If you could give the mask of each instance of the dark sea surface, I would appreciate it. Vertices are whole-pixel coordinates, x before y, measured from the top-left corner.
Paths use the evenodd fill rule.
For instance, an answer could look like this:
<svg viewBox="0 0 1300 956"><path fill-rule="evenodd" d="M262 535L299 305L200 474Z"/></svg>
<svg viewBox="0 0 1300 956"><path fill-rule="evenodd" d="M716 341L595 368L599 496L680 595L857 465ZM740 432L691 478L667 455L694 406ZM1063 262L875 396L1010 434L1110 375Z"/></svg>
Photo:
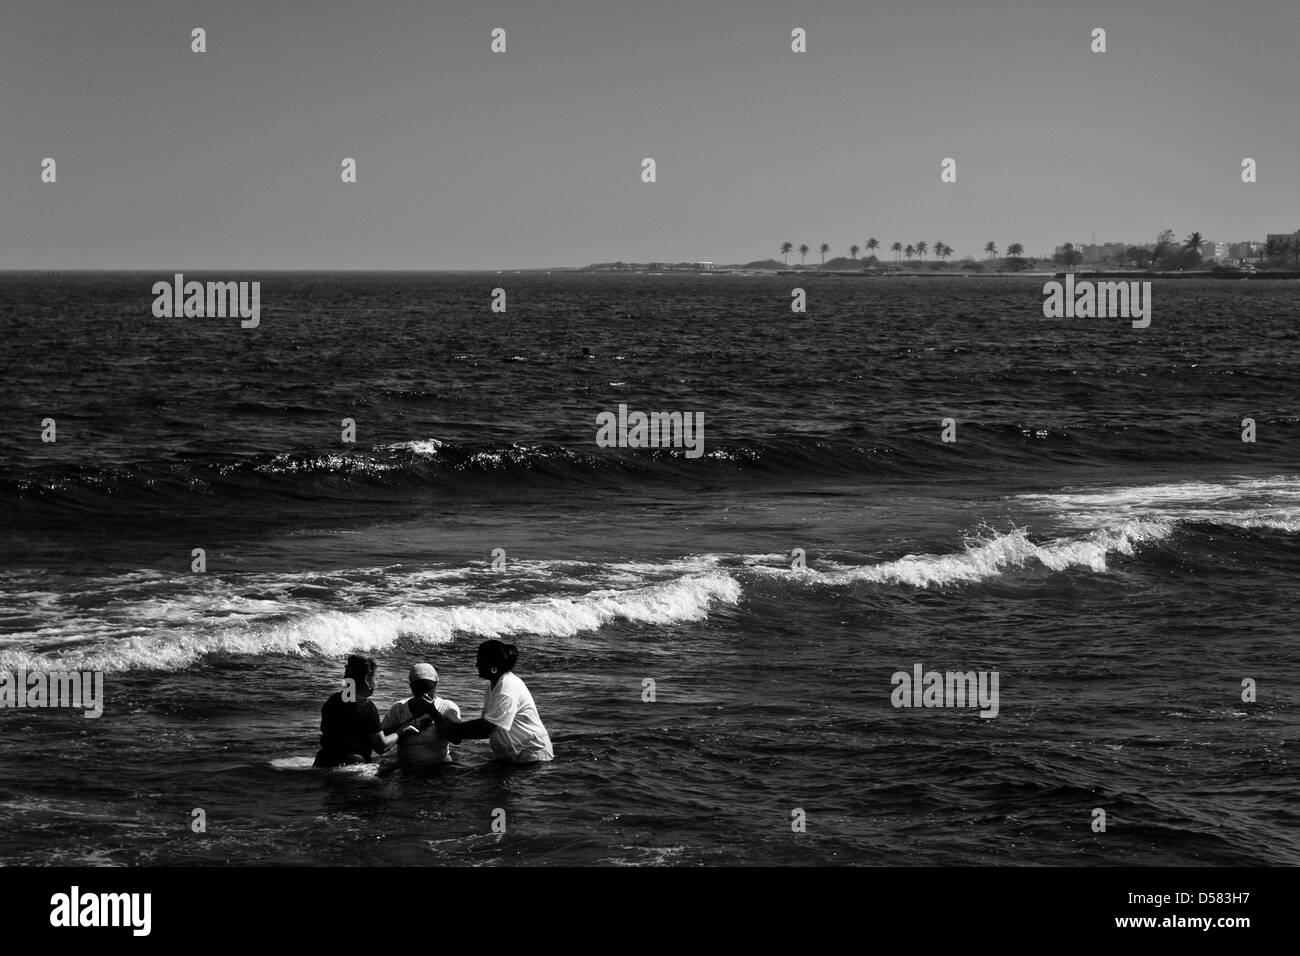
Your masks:
<svg viewBox="0 0 1300 956"><path fill-rule="evenodd" d="M1297 587L1300 575L1300 282L1155 281L1150 329L1119 319L1043 319L1042 278L910 279L641 275L191 273L187 280L261 280L261 326L242 330L238 319L154 319L152 285L172 272L141 274L0 274L0 669L102 669L107 703L99 720L64 710L0 709L0 864L1299 864ZM378 658L380 708L404 696L409 664L433 661L445 695L477 717L485 687L472 666L480 640L510 640L556 749L550 765L500 768L482 741L456 746L456 764L432 775L311 769L322 701L340 686L345 655L362 650ZM704 452L596 447L596 415L618 409L704 413ZM998 672L997 717L969 708L894 708L892 674L924 670ZM808 314L790 313L792 287L808 290ZM506 288L508 312L490 312L492 288ZM42 419L57 420L57 442L40 441ZM191 572L192 548L206 549L206 573ZM942 418L956 420L956 443L941 441ZM340 440L344 418L356 421L356 444ZM1255 420L1258 441L1242 442L1243 418Z"/></svg>

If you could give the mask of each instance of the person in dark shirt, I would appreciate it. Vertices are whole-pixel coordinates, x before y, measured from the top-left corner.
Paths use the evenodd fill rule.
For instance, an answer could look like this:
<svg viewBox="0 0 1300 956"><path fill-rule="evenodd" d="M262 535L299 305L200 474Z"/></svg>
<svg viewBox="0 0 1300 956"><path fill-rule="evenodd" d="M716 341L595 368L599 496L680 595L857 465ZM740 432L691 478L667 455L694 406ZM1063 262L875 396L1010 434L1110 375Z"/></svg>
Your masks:
<svg viewBox="0 0 1300 956"><path fill-rule="evenodd" d="M330 696L321 709L321 746L313 766L327 768L343 765L368 763L373 753L381 753L406 734L419 732L412 726L401 728L397 733L385 734L381 728L381 718L377 707L371 698L375 689L376 661L355 655L348 658L343 677L350 683L347 688Z"/></svg>

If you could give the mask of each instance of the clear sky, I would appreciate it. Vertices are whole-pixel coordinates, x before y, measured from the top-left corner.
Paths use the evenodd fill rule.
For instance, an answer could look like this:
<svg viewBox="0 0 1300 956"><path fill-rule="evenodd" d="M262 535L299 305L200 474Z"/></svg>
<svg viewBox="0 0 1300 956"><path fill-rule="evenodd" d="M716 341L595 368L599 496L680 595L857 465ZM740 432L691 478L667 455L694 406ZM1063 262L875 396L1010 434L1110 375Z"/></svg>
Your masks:
<svg viewBox="0 0 1300 956"><path fill-rule="evenodd" d="M1034 255L1067 241L1151 241L1162 227L1229 241L1300 229L1300 3L1295 0L944 0L785 2L770 0L480 0L453 4L428 0L112 0L6 0L0 10L0 268L391 269L530 268L618 259L744 261L778 255L781 242L831 244L835 255L867 240L947 242L960 255L1019 241ZM1258 162L1258 183L1242 184L1239 163L1247 155ZM1089 52L1093 27L1107 29L1108 53ZM209 52L190 52L190 30L205 27ZM358 160L358 183L340 182L342 158ZM957 183L940 183L939 162L956 158ZM507 30L507 53L489 50L493 27ZM658 182L641 182L642 157L656 159ZM793 28L807 30L808 53L790 51ZM57 183L40 182L43 158L57 160Z"/></svg>

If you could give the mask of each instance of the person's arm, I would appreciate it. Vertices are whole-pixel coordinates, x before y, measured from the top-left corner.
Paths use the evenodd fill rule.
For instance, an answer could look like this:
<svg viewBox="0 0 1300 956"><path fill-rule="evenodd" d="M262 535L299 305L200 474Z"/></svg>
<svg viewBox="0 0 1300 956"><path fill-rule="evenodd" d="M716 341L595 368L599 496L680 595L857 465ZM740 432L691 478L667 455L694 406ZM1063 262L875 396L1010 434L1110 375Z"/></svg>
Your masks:
<svg viewBox="0 0 1300 956"><path fill-rule="evenodd" d="M376 708L376 728L370 739L371 747L377 752L381 754L404 737L420 731L408 722L401 722L402 715L399 711L400 705L395 705L389 712L382 721L378 721L378 713ZM391 731L385 730L386 725Z"/></svg>
<svg viewBox="0 0 1300 956"><path fill-rule="evenodd" d="M461 721L459 708L455 707L455 717L435 711L430 715L437 726L439 734L450 743L458 744L467 739L487 739L496 727L481 717L467 721Z"/></svg>
<svg viewBox="0 0 1300 956"><path fill-rule="evenodd" d="M498 728L509 729L518 710L518 701L509 697L491 695L485 702L482 716L469 721L451 721L440 715L436 717L440 733L452 743L459 743L467 739L487 739Z"/></svg>
<svg viewBox="0 0 1300 956"><path fill-rule="evenodd" d="M488 739L496 727L481 717L468 721L460 721L445 719L438 722L438 728L441 735L450 742L458 744L467 739Z"/></svg>
<svg viewBox="0 0 1300 956"><path fill-rule="evenodd" d="M401 715L396 713L396 705L385 718L380 730L372 737L371 744L379 752L383 752L403 738L419 734L422 729L417 721L409 720L401 721Z"/></svg>
<svg viewBox="0 0 1300 956"><path fill-rule="evenodd" d="M382 753L404 737L420 733L418 728L411 724L406 724L392 733L385 733L382 729L374 734L371 739L371 745L378 752Z"/></svg>

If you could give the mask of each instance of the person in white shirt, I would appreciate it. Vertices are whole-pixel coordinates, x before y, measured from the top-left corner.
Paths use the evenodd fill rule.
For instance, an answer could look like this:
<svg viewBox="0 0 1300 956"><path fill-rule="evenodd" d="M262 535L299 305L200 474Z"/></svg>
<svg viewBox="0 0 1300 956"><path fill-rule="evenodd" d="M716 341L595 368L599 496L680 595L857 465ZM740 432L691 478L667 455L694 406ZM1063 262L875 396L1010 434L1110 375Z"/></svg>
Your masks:
<svg viewBox="0 0 1300 956"><path fill-rule="evenodd" d="M513 671L518 655L516 647L491 639L480 645L477 655L478 676L490 682L486 693L481 717L470 721L458 722L435 717L439 730L446 739L456 744L468 739L488 739L496 757L514 763L549 762L554 756L551 740L541 720L531 694L525 684Z"/></svg>
<svg viewBox="0 0 1300 956"><path fill-rule="evenodd" d="M412 696L393 705L383 720L382 727L387 734L398 733L397 756L399 765L404 767L425 766L451 762L447 738L440 732L435 716L459 720L462 713L455 702L437 696L438 676L436 669L430 663L418 663L411 668L408 677Z"/></svg>

